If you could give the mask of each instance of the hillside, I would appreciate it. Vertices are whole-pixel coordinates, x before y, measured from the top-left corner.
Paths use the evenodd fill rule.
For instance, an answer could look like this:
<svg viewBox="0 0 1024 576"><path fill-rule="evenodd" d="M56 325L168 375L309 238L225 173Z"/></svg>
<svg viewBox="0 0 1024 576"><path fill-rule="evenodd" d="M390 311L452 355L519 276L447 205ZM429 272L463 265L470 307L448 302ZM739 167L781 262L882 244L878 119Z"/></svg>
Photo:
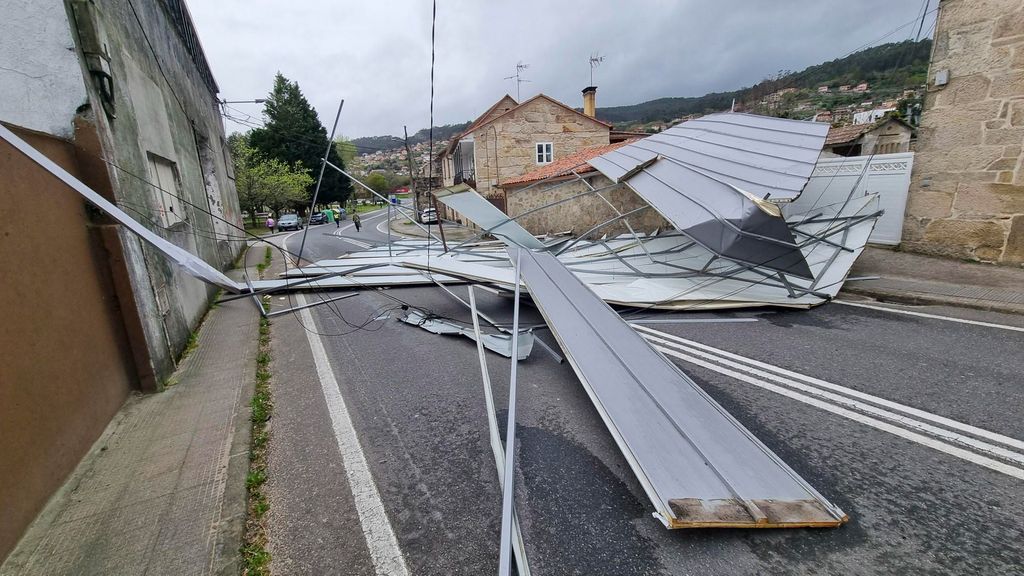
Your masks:
<svg viewBox="0 0 1024 576"><path fill-rule="evenodd" d="M740 108L766 114L786 114L790 108L760 109L757 104L768 94L787 88L795 88L802 92L803 99L811 106L828 109L852 103L857 97L834 93L837 86L864 83L870 84L870 97L879 100L898 98L904 89L917 88L925 83L931 48L931 39L915 42L910 40L872 47L841 58L810 67L798 72L782 71L752 86L728 92L711 93L693 97L665 97L633 105L597 108L597 118L613 124L620 129L635 129L647 123L668 122L685 116L729 109L734 98ZM360 153L401 148L404 144L403 139L393 136L375 136L353 139ZM434 141L446 140L458 134L469 125L467 123L434 127ZM423 129L410 136L410 144L426 142L429 130ZM816 95L816 89L820 86L829 86L834 90L832 94Z"/></svg>
<svg viewBox="0 0 1024 576"><path fill-rule="evenodd" d="M373 136L356 138L351 141L356 147L360 154L373 152L379 150L390 150L404 147L404 139L396 136ZM441 126L435 126L433 137L435 142L444 141L460 133L468 126L469 122L458 124L452 124ZM429 129L425 128L409 136L410 145L428 142L430 137Z"/></svg>
<svg viewBox="0 0 1024 576"><path fill-rule="evenodd" d="M655 122L666 122L692 114L701 114L729 109L734 97L738 104L750 108L765 95L786 88L813 91L820 86L829 86L834 89L839 86L866 82L871 86L872 96L877 99L896 97L906 88L915 88L925 83L931 47L931 39L925 39L918 42L908 41L880 45L834 60L810 67L798 72L782 72L753 86L729 92L713 93L698 97L662 98L634 105L598 108L596 113L600 119L619 125ZM827 108L831 102L826 101L821 104Z"/></svg>

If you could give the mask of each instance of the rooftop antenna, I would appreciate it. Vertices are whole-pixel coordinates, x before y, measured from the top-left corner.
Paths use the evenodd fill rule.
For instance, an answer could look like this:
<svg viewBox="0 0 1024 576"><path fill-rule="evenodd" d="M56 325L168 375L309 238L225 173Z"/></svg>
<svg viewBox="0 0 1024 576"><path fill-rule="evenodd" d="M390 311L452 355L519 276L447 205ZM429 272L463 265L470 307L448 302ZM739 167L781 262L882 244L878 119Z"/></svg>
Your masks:
<svg viewBox="0 0 1024 576"><path fill-rule="evenodd" d="M590 86L594 85L593 75L594 73L594 69L600 65L604 61L604 56L601 56L597 53L595 53L590 56L589 60L590 70Z"/></svg>
<svg viewBox="0 0 1024 576"><path fill-rule="evenodd" d="M512 80L514 79L516 83L517 101L521 101L520 92L520 84L526 82L530 82L530 80L525 79L521 78L521 72L529 68L529 64L525 64L521 61L516 64L516 73L511 76L503 78L507 80Z"/></svg>

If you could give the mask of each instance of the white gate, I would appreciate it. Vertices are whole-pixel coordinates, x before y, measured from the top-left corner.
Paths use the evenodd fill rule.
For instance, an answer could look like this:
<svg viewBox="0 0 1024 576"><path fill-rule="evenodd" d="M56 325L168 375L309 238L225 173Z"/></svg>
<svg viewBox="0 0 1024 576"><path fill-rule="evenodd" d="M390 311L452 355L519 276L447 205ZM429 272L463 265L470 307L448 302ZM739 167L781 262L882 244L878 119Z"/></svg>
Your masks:
<svg viewBox="0 0 1024 576"><path fill-rule="evenodd" d="M869 238L870 243L896 245L900 242L914 153L908 152L867 156L828 158L819 160L804 191L792 204L792 209L811 209L827 188L834 192L834 187L850 188L861 178L854 193L855 197L870 193L879 193L880 206L884 211ZM860 177L870 159L866 175Z"/></svg>

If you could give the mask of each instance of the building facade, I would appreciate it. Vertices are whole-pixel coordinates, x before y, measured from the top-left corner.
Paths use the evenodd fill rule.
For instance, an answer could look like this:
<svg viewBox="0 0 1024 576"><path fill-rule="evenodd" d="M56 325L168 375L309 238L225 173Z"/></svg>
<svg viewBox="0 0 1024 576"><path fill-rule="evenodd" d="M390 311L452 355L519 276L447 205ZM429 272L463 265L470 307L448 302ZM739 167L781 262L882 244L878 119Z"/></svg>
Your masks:
<svg viewBox="0 0 1024 576"><path fill-rule="evenodd" d="M1 560L12 549L26 526L81 459L131 392L161 389L214 296L214 290L178 269L90 206L79 195L5 142L0 140L0 235L4 240L0 263L7 272L0 286L0 301L4 302L5 329L0 340L0 460ZM184 4L179 0L11 0L4 5L7 18L0 22L0 122L93 189L165 238L222 269L230 266L243 249L234 228L241 220L218 103L217 87Z"/></svg>
<svg viewBox="0 0 1024 576"><path fill-rule="evenodd" d="M984 1L942 0L939 7L928 81L905 220L902 247L908 250L943 256L1014 265L1024 263L1024 75L1024 0L988 0Z"/></svg>
<svg viewBox="0 0 1024 576"><path fill-rule="evenodd" d="M490 198L503 198L500 184L586 148L609 144L611 126L575 110L545 95L541 94L519 104L507 94L471 124L463 134L453 140L440 156L444 184L448 187L465 181L484 196Z"/></svg>
<svg viewBox="0 0 1024 576"><path fill-rule="evenodd" d="M856 124L831 128L822 151L822 158L842 156L855 156L900 153L909 151L913 134L913 127L897 118L889 117L874 123L866 124Z"/></svg>
<svg viewBox="0 0 1024 576"><path fill-rule="evenodd" d="M671 228L671 224L624 184L616 184L585 163L590 159L620 147L631 141L584 149L548 165L507 181L502 186L506 198L508 214L518 216L517 222L534 235L569 233L576 236L589 233L597 237L632 233L644 234ZM554 207L543 208L551 203L574 198ZM583 180L578 179L571 171L575 171Z"/></svg>

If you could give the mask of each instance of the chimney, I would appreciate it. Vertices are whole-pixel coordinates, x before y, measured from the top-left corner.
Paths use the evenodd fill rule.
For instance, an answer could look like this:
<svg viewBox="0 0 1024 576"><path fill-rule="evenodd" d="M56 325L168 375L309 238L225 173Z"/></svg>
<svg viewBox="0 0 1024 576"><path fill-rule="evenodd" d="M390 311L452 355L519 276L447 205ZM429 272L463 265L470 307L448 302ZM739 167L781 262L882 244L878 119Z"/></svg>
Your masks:
<svg viewBox="0 0 1024 576"><path fill-rule="evenodd" d="M597 86L590 86L582 90L584 100L583 113L587 116L594 118L596 117L596 96Z"/></svg>

